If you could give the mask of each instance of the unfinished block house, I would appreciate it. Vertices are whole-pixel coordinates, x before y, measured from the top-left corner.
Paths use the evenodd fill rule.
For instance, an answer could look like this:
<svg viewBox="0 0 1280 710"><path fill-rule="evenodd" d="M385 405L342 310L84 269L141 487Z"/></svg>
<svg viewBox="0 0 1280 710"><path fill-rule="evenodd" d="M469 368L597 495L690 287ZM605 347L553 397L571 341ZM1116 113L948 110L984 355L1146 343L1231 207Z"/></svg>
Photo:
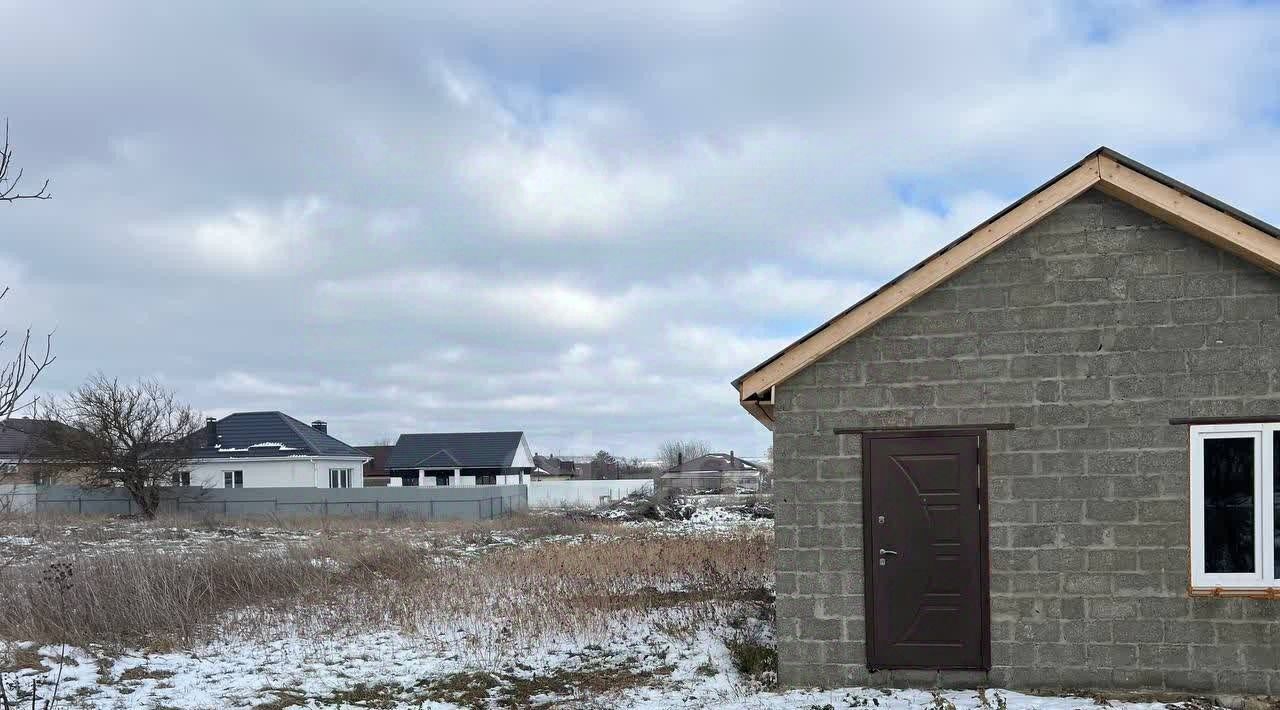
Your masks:
<svg viewBox="0 0 1280 710"><path fill-rule="evenodd" d="M1280 694L1280 353L1280 231L1104 147L735 381L741 405L774 433L780 680L789 685L987 684L1017 688L1130 688Z"/></svg>

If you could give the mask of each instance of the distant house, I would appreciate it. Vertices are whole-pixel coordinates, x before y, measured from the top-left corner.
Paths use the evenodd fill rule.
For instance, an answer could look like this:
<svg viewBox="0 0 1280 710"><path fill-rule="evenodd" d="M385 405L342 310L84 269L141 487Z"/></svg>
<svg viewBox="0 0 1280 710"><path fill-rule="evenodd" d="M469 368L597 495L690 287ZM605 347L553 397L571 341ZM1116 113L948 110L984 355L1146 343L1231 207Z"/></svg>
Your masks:
<svg viewBox="0 0 1280 710"><path fill-rule="evenodd" d="M573 462L561 459L555 456L546 456L536 453L533 458L534 462L534 469L531 474L534 480L563 480L573 478L575 470Z"/></svg>
<svg viewBox="0 0 1280 710"><path fill-rule="evenodd" d="M43 461L40 450L49 433L56 428L67 428L64 424L49 420L25 418L12 418L0 421L0 481L11 484L18 483L28 483L46 484L51 482L49 469L40 465Z"/></svg>
<svg viewBox="0 0 1280 710"><path fill-rule="evenodd" d="M310 425L278 411L234 413L219 420L212 418L194 436L197 442L190 471L174 483L178 485L191 485L209 488L274 487L301 487L334 488L363 487L363 466L371 457L328 434L326 422L316 421Z"/></svg>
<svg viewBox="0 0 1280 710"><path fill-rule="evenodd" d="M393 448L393 445L372 445L356 447L371 458L364 464L363 473L363 487L374 487L387 486L389 482L389 476L386 466L387 461Z"/></svg>
<svg viewBox="0 0 1280 710"><path fill-rule="evenodd" d="M669 468L659 477L659 488L666 489L697 490L740 488L758 490L763 469L760 465L738 457L732 451L728 453L710 453L687 460L681 459L676 465Z"/></svg>
<svg viewBox="0 0 1280 710"><path fill-rule="evenodd" d="M391 477L400 479L404 486L452 486L526 484L534 468L533 458L522 431L502 432L430 433L402 434L388 457L386 468Z"/></svg>

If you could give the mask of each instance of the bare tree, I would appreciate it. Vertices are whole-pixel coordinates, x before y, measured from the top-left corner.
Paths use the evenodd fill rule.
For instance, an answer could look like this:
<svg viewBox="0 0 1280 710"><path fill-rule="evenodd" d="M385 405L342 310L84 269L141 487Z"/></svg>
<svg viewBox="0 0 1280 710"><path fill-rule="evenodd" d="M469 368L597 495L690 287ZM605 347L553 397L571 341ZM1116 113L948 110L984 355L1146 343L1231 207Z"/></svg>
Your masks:
<svg viewBox="0 0 1280 710"><path fill-rule="evenodd" d="M42 406L43 417L66 426L52 427L42 459L53 462L65 472L78 477L81 484L90 487L124 487L147 518L153 517L158 509L162 490L172 485L178 474L189 469L197 443L196 433L203 424L199 413L177 399L175 393L154 380L142 379L132 384L124 384L99 373L64 398L50 400Z"/></svg>
<svg viewBox="0 0 1280 710"><path fill-rule="evenodd" d="M20 167L15 175L9 176L12 167L13 150L9 141L9 127L7 118L4 125L3 148L0 148L0 202L11 202L28 199L50 199L52 195L48 193L49 179L45 180L40 189L33 193L23 193L20 189L20 182L23 176L23 171Z"/></svg>
<svg viewBox="0 0 1280 710"><path fill-rule="evenodd" d="M658 457L663 463L664 469L669 469L678 465L681 461L685 461L702 456L710 452L709 446L705 441L689 439L691 440L671 440L662 444L658 451Z"/></svg>
<svg viewBox="0 0 1280 710"><path fill-rule="evenodd" d="M43 348L38 345L33 348L29 327L18 342L17 349L12 358L0 364L0 428L17 411L25 408L32 403L26 398L37 378L55 359L51 353L51 333L45 336ZM48 179L36 193L22 193L18 185L22 177L21 169L11 178L13 151L9 142L8 123L6 119L4 129L3 146L0 150L0 202L11 202L26 199L48 199ZM6 465L0 472L0 480L16 473L17 465ZM9 342L9 330L2 330L0 334L0 350ZM0 301L9 294L9 287L4 287L0 292Z"/></svg>

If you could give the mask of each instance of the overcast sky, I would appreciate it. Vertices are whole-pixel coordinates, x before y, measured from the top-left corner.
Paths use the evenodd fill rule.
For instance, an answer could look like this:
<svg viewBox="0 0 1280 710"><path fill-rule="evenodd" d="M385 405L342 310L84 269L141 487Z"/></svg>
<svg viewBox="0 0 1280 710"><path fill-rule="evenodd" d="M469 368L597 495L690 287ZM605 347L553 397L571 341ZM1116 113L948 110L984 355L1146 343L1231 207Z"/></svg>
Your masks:
<svg viewBox="0 0 1280 710"><path fill-rule="evenodd" d="M302 419L325 418L338 438L357 445L408 431L523 429L538 452L649 454L668 437L697 437L746 455L764 453L769 434L737 406L730 380L1103 143L1261 217L1275 221L1280 121L1280 10L1259 5L1046 2L882 3L706 2L584 3L383 3L380 11L312 3L85 3L76 10L32 2L0 5L0 106L28 179L50 177L54 200L0 206L0 280L14 289L0 308L2 325L55 331L57 362L41 384L52 392L72 387L92 372L160 378L205 413L278 408Z"/></svg>

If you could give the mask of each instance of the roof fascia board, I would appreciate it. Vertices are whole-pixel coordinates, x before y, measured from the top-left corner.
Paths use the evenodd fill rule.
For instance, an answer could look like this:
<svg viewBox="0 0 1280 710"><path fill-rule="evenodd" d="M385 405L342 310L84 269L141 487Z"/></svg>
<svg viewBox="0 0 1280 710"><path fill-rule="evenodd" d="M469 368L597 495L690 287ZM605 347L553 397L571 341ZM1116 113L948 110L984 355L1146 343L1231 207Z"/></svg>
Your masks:
<svg viewBox="0 0 1280 710"><path fill-rule="evenodd" d="M774 424L773 410L772 405L764 405L758 401L741 401L741 405L755 418L769 430L773 430Z"/></svg>
<svg viewBox="0 0 1280 710"><path fill-rule="evenodd" d="M1280 273L1280 240L1235 217L1224 212L1196 198L1145 175L1103 154L1098 158L1100 171L1100 189L1107 194L1158 218L1273 273Z"/></svg>
<svg viewBox="0 0 1280 710"><path fill-rule="evenodd" d="M190 462L198 464L235 462L240 463L260 461L295 461L310 460L317 461L321 460L368 461L369 457L346 455L308 454L278 456L212 457L204 456L191 458Z"/></svg>
<svg viewBox="0 0 1280 710"><path fill-rule="evenodd" d="M845 313L806 339L792 346L766 365L743 378L739 386L740 402L750 413L771 428L772 420L759 406L745 398L766 392L889 315L915 300L966 267L977 261L1063 205L1100 182L1099 156L1093 154L1072 170L958 242L952 248L937 255L876 294L860 306Z"/></svg>

